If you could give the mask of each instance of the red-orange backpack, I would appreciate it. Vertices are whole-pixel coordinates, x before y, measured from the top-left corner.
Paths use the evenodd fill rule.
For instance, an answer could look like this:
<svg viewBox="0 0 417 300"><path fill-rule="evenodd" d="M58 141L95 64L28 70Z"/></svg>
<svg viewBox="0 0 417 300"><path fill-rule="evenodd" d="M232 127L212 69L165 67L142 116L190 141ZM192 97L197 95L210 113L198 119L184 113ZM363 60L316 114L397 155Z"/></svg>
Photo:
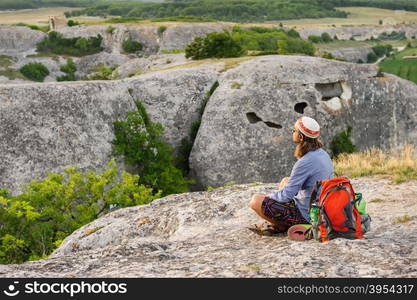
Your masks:
<svg viewBox="0 0 417 300"><path fill-rule="evenodd" d="M312 190L310 208L310 215L312 226L313 237L321 242L325 242L337 237L342 237L352 239L359 238L363 238L362 226L361 221L361 217L359 212L355 205L355 193L348 178L344 177L337 177L327 180L318 181ZM317 194L321 187L320 195Z"/></svg>

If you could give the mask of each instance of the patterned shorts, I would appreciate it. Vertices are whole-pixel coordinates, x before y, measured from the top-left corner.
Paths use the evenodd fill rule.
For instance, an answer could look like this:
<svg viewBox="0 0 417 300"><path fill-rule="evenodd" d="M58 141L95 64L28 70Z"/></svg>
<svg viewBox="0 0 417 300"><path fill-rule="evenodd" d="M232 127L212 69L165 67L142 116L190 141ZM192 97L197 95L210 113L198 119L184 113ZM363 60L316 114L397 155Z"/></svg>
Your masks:
<svg viewBox="0 0 417 300"><path fill-rule="evenodd" d="M297 224L308 224L309 222L305 220L301 213L295 205L294 200L286 203L281 203L274 200L268 197L265 197L262 203L262 211L265 216L273 220L278 223L283 225L290 226Z"/></svg>

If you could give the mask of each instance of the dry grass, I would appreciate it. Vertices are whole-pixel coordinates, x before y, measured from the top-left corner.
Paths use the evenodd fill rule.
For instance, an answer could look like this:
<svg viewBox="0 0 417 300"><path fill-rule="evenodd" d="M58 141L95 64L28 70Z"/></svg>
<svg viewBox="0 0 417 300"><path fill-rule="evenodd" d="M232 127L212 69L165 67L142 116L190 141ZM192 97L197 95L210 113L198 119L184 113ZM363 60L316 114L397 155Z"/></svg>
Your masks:
<svg viewBox="0 0 417 300"><path fill-rule="evenodd" d="M417 12L394 10L383 9L367 7L340 7L337 9L349 12L351 14L346 18L332 18L310 19L288 20L278 21L273 23L283 22L284 26L296 26L297 29L306 28L319 28L337 26L350 26L373 25L379 25L379 20L383 20L384 24L401 24L404 22L407 24L411 24L417 21Z"/></svg>
<svg viewBox="0 0 417 300"><path fill-rule="evenodd" d="M310 19L286 20L263 23L237 24L237 23L217 21L218 22L207 22L207 24L220 24L247 26L274 27L281 22L286 26L296 27L296 29L309 28L314 28L338 26L350 26L373 25L378 25L380 20L384 20L384 24L399 24L404 22L408 24L417 22L417 12L382 9L367 7L341 7L337 9L346 11L350 13L349 18L332 18ZM48 16L55 16L65 20L64 11L80 10L80 8L57 7L51 8L30 9L15 11L0 11L0 24L14 24L22 22L28 24L43 25L47 24ZM185 24L193 24L186 22L175 22L171 21L163 22L157 22L149 20L141 20L122 24L129 26L133 25L172 26L177 26ZM100 25L107 24L108 20L100 17L81 16L79 17L72 17L73 20L89 25Z"/></svg>
<svg viewBox="0 0 417 300"><path fill-rule="evenodd" d="M64 12L68 11L79 10L79 8L59 7L53 8L28 9L13 11L0 11L0 24L8 25L20 23L30 24L37 25L44 25L48 24L49 16L55 16L59 18L65 19Z"/></svg>
<svg viewBox="0 0 417 300"><path fill-rule="evenodd" d="M242 62L255 58L256 57L246 56L245 57L229 58L221 58L219 59L213 58L198 60L193 60L187 63L171 66L166 67L159 69L153 69L149 71L153 71L151 72L158 71L176 69L181 69L198 67L206 65L209 66L217 64L219 65L219 72L223 72L236 67ZM223 67L221 68L221 64L223 64Z"/></svg>
<svg viewBox="0 0 417 300"><path fill-rule="evenodd" d="M399 224L406 223L410 221L411 221L411 217L409 215L405 215L401 217L394 218L392 222L394 224Z"/></svg>
<svg viewBox="0 0 417 300"><path fill-rule="evenodd" d="M4 55L0 55L0 67L8 67L12 65L15 61L16 60L12 57Z"/></svg>
<svg viewBox="0 0 417 300"><path fill-rule="evenodd" d="M349 154L341 155L336 159L334 160L335 172L338 176L343 175L354 178L367 175L386 174L391 176L393 183L399 183L410 180L417 180L417 155L413 146L409 145L405 145L402 149L395 150L385 153L378 149L374 148L361 152Z"/></svg>
<svg viewBox="0 0 417 300"><path fill-rule="evenodd" d="M236 67L238 66L243 62L254 58L255 57L245 56L243 57L231 58L223 59L224 65L223 69L220 70L220 72L223 72Z"/></svg>
<svg viewBox="0 0 417 300"><path fill-rule="evenodd" d="M384 200L380 198L376 198L372 199L368 202L371 203L379 203L384 202Z"/></svg>
<svg viewBox="0 0 417 300"><path fill-rule="evenodd" d="M7 68L5 69L0 70L0 76L3 76L9 79L9 80L20 79L27 80L21 73L19 70Z"/></svg>

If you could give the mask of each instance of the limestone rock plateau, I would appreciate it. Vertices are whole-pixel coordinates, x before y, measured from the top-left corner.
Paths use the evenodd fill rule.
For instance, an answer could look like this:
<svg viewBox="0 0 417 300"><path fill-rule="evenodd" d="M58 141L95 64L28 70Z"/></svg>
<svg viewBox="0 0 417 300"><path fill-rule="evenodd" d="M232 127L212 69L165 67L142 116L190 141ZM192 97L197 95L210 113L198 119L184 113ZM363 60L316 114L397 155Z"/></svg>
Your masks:
<svg viewBox="0 0 417 300"><path fill-rule="evenodd" d="M212 191L173 195L155 201L148 205L121 209L108 214L79 229L65 239L61 246L47 259L16 265L0 265L0 277L417 277L417 250L415 246L417 239L414 233L417 227L417 181L409 182L393 186L388 179L379 177L364 177L352 181L356 192L362 192L368 203L367 209L372 217L372 228L363 240L336 239L326 243L320 243L313 240L302 242L288 240L285 235L276 237L259 236L245 228L260 220L248 206L249 198L255 193L268 193L276 189L276 184L249 184L219 188ZM407 223L396 223L395 219L406 214L411 218Z"/></svg>

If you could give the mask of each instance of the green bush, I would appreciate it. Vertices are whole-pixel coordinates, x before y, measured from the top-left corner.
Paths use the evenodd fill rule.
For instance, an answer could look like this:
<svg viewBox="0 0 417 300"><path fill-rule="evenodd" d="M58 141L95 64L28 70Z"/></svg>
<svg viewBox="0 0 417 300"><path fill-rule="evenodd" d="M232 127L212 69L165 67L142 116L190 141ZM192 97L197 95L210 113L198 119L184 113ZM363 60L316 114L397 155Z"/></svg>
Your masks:
<svg viewBox="0 0 417 300"><path fill-rule="evenodd" d="M49 71L46 66L45 66L41 63L29 63L20 68L20 72L27 78L33 81L42 82L44 81L45 77L49 75Z"/></svg>
<svg viewBox="0 0 417 300"><path fill-rule="evenodd" d="M297 53L310 55L310 56L314 55L315 51L313 44L307 41L305 41L301 39L291 38L289 37L278 41L278 53L281 54L292 54Z"/></svg>
<svg viewBox="0 0 417 300"><path fill-rule="evenodd" d="M282 29L255 27L245 29L235 25L231 33L226 31L219 33L211 33L204 37L196 37L193 42L188 45L186 49L186 57L191 57L195 59L214 57L232 57L245 55L249 50L251 55L286 54L300 53L310 55L314 55L315 49L312 43L301 39L295 30L291 30L286 32Z"/></svg>
<svg viewBox="0 0 417 300"><path fill-rule="evenodd" d="M201 59L213 57L218 58L233 57L237 57L243 55L245 51L242 48L238 42L234 40L230 32L226 31L220 32L214 32L207 34L205 38L197 37L187 46L185 50L185 54L186 58Z"/></svg>
<svg viewBox="0 0 417 300"><path fill-rule="evenodd" d="M379 35L377 39L380 40L402 40L406 39L406 37L405 32L399 32L393 31L390 33L384 32Z"/></svg>
<svg viewBox="0 0 417 300"><path fill-rule="evenodd" d="M378 59L377 55L373 52L369 52L371 53L368 53L367 58L367 62L369 63L373 63L377 61Z"/></svg>
<svg viewBox="0 0 417 300"><path fill-rule="evenodd" d="M71 58L68 58L66 64L61 66L60 69L63 72L67 74L67 75L60 76L56 78L58 82L59 81L76 81L75 73L76 71L76 66L74 62Z"/></svg>
<svg viewBox="0 0 417 300"><path fill-rule="evenodd" d="M111 26L108 26L106 29L106 33L113 34L113 32L114 32L116 28Z"/></svg>
<svg viewBox="0 0 417 300"><path fill-rule="evenodd" d="M150 19L183 21L188 20L210 19L244 23L253 22L262 22L276 20L307 18L338 17L345 17L349 14L343 11L335 9L336 5L333 3L326 3L330 0L323 1L293 0L243 0L235 1L213 0L183 1L178 0L174 1L165 1L158 3L154 3L135 1L124 2L108 1L102 1L83 10L73 11L67 15L77 16L82 14L103 16L104 15L110 15L126 17L134 17Z"/></svg>
<svg viewBox="0 0 417 300"><path fill-rule="evenodd" d="M130 40L132 39L128 39L124 41L123 40L122 46L123 50L128 53L133 53L142 50L143 47L141 43L136 41Z"/></svg>
<svg viewBox="0 0 417 300"><path fill-rule="evenodd" d="M322 41L321 37L319 36L314 35L310 35L307 37L309 38L307 39L313 43L321 43Z"/></svg>
<svg viewBox="0 0 417 300"><path fill-rule="evenodd" d="M388 55L393 51L393 49L392 45L388 44L379 44L373 47L372 48L377 57L381 57L385 55L389 56Z"/></svg>
<svg viewBox="0 0 417 300"><path fill-rule="evenodd" d="M165 31L167 28L167 26L162 26L164 25L158 27L158 35L162 35Z"/></svg>
<svg viewBox="0 0 417 300"><path fill-rule="evenodd" d="M323 34L322 32L321 39L323 43L328 43L333 41L333 40L330 35L326 32L324 32Z"/></svg>
<svg viewBox="0 0 417 300"><path fill-rule="evenodd" d="M324 52L321 56L322 58L329 59L335 59L335 58L332 54L328 52Z"/></svg>
<svg viewBox="0 0 417 300"><path fill-rule="evenodd" d="M76 26L81 24L77 21L72 20L68 20L67 25L70 27Z"/></svg>
<svg viewBox="0 0 417 300"><path fill-rule="evenodd" d="M199 110L199 119L192 123L191 130L190 128L189 136L181 140L181 144L179 148L179 153L176 160L176 166L184 172L182 173L186 176L188 175L190 170L189 161L189 157L197 135L199 129L201 124L201 119L205 109L207 103L210 98L219 85L217 80L210 89L211 90L207 91L205 97Z"/></svg>
<svg viewBox="0 0 417 300"><path fill-rule="evenodd" d="M54 31L53 31L48 34L49 35L37 44L37 51L39 52L59 54L79 56L91 55L102 51L104 49L101 47L102 37L100 34L96 37L85 38L83 37L68 38L64 38L62 34Z"/></svg>
<svg viewBox="0 0 417 300"><path fill-rule="evenodd" d="M49 30L49 26L40 26L28 24L27 27L33 30L37 30L47 33Z"/></svg>
<svg viewBox="0 0 417 300"><path fill-rule="evenodd" d="M152 122L147 114L144 106L140 101L136 101L137 111L129 112L124 120L114 122L115 139L113 140L114 152L115 155L124 157L126 163L132 166L140 176L139 183L152 188L155 193L160 191L163 196L175 193L182 193L188 191L188 186L192 181L184 179L181 171L174 166L174 161L173 150L167 143L163 141L163 127L161 124Z"/></svg>
<svg viewBox="0 0 417 300"><path fill-rule="evenodd" d="M118 76L113 76L113 71L117 68L108 66L105 64L100 64L92 70L97 72L92 75L82 78L82 80L112 80L116 78L113 78Z"/></svg>
<svg viewBox="0 0 417 300"><path fill-rule="evenodd" d="M351 126L347 126L347 128L341 132L341 133L334 137L332 141L330 146L332 153L333 157L337 157L339 154L344 153L352 153L356 151L357 151L356 146L352 143L351 138L351 134L352 128Z"/></svg>
<svg viewBox="0 0 417 300"><path fill-rule="evenodd" d="M46 179L39 181L34 181L24 187L24 192L16 196L11 196L6 189L0 189L0 264L21 263L25 261L39 259L48 255L62 243L63 239L82 226L115 208L145 204L159 197L159 194L152 195L152 190L139 184L139 176L124 172L120 174L115 163L111 161L106 169L100 174L91 171L84 173L74 167L70 167L64 170L64 174L49 173Z"/></svg>

